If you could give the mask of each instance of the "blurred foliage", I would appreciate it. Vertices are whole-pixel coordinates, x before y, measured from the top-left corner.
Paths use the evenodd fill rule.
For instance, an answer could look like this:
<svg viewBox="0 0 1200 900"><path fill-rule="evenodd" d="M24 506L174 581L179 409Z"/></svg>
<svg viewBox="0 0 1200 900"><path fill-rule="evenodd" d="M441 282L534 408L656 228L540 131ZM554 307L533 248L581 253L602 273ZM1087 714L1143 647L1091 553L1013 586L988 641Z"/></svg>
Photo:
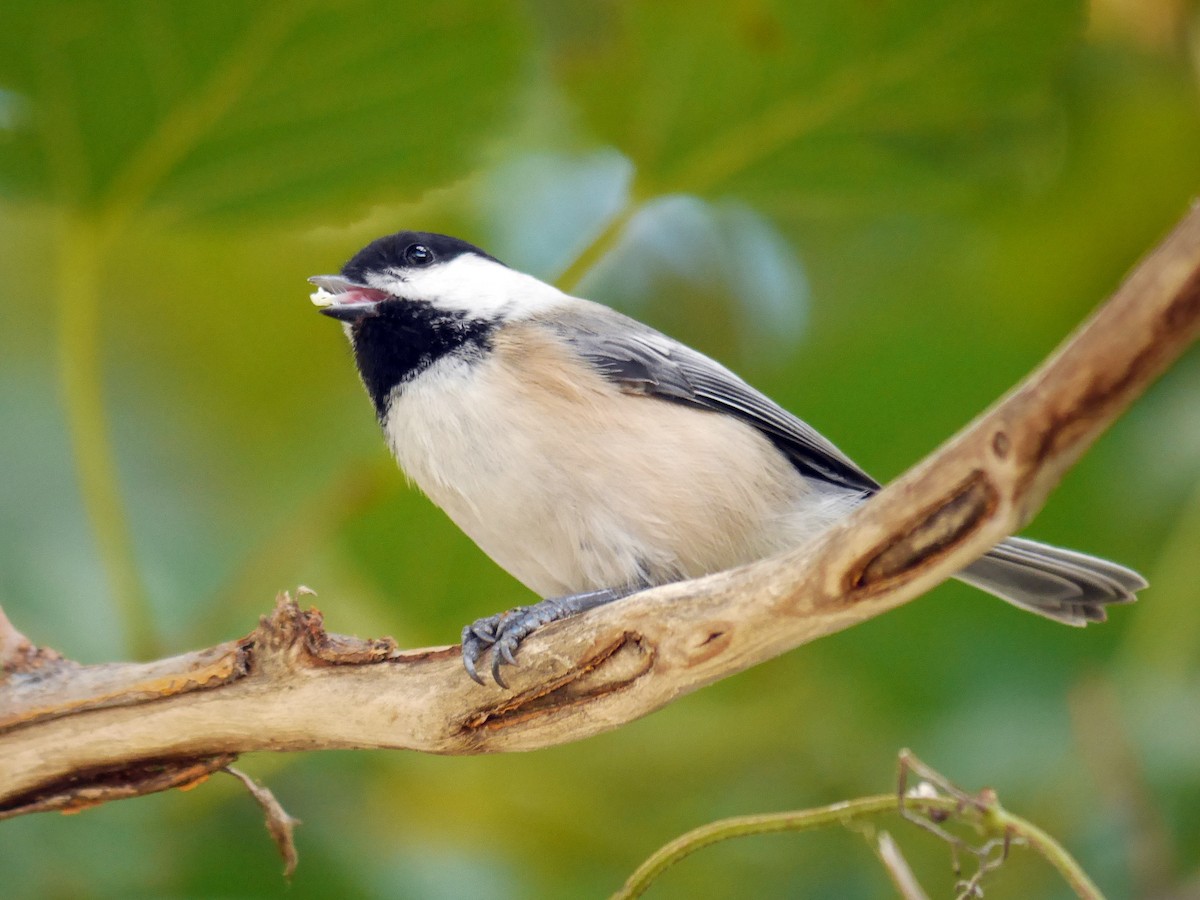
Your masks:
<svg viewBox="0 0 1200 900"><path fill-rule="evenodd" d="M382 189L402 195L454 178L471 160L476 136L506 111L527 42L520 15L498 3L441 2L437 17L372 2L330 3L150 3L125 1L8 4L0 47L0 77L27 117L3 144L3 176L10 191L104 214L118 208L167 209L182 217L277 221L283 213L307 213L371 199Z"/></svg>
<svg viewBox="0 0 1200 900"><path fill-rule="evenodd" d="M515 265L626 309L718 357L831 436L880 478L893 477L968 420L1037 362L1171 225L1200 186L1200 18L1186 0L1063 2L609 2L279 3L8 0L0 19L0 460L0 605L29 636L86 662L202 646L249 630L279 588L311 584L335 631L394 635L405 646L453 641L462 622L529 598L398 475L387 456L338 330L310 310L304 277L335 269L366 240L405 227L460 233ZM994 786L1007 805L1055 834L1114 897L1197 890L1200 866L1200 357L1193 351L1067 477L1029 533L1136 565L1155 586L1108 625L1077 632L1029 617L958 585L703 691L613 734L538 753L463 760L394 753L258 754L242 761L301 819L299 872L286 887L254 806L231 780L64 817L39 816L0 825L0 895L7 897L278 896L546 897L604 895L665 839L715 817L820 804L888 788L896 749L907 744L965 787ZM861 837L848 833L748 840L704 851L669 873L650 896L883 896L888 882ZM1018 853L991 882L990 897L1066 897L1046 867ZM892 828L929 889L944 896L952 880L945 852L932 841Z"/></svg>

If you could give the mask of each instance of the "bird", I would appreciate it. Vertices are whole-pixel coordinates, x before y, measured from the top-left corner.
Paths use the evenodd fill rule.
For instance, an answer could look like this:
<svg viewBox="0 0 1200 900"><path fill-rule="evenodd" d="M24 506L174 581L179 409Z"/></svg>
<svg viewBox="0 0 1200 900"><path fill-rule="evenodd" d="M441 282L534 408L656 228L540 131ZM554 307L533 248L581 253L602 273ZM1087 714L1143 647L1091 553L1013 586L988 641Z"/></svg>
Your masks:
<svg viewBox="0 0 1200 900"><path fill-rule="evenodd" d="M473 621L462 629L461 657L468 676L485 685L478 666L490 649L492 681L507 688L502 666L515 664L520 642L536 629L647 588L720 571L796 547L813 539L879 490L879 484L825 437L710 357L608 306L573 296L507 265L465 240L431 232L402 231L376 239L357 252L336 275L313 276L311 299L321 313L341 322L389 449L403 472L493 560L542 599ZM1130 602L1148 584L1138 573L1112 561L1014 536L1003 541L955 577L1027 611L1076 627L1104 619L1107 605Z"/></svg>

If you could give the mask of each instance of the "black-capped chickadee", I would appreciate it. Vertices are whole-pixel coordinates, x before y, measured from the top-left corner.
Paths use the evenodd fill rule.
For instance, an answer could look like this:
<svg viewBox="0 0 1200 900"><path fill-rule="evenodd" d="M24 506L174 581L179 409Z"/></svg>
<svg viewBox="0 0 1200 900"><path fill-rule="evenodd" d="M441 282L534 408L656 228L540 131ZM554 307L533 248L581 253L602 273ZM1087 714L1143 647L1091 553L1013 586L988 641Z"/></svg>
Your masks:
<svg viewBox="0 0 1200 900"><path fill-rule="evenodd" d="M477 620L462 631L465 670L482 684L475 663L493 646L492 675L503 686L500 664L513 662L519 642L536 628L649 587L711 573L783 551L814 537L877 490L880 485L824 437L712 359L614 310L573 296L509 267L464 241L438 234L406 231L378 239L357 253L336 276L312 277L319 311L343 322L362 378L394 456L407 475L496 562L544 599L540 602ZM963 570L957 578L1031 612L1074 626L1103 620L1109 603L1129 602L1147 583L1136 572L1107 560L1012 537Z"/></svg>

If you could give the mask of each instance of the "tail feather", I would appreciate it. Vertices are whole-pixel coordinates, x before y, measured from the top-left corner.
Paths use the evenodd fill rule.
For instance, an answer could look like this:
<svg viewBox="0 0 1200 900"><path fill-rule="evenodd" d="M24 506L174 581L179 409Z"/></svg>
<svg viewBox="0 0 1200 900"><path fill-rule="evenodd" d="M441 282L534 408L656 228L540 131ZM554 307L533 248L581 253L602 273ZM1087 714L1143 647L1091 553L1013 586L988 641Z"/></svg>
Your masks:
<svg viewBox="0 0 1200 900"><path fill-rule="evenodd" d="M1009 538L957 575L960 580L1003 599L1021 608L1063 623L1079 626L1106 620L1106 605L1133 602L1137 591L1147 587L1145 579L1133 570L1103 559L1021 538Z"/></svg>

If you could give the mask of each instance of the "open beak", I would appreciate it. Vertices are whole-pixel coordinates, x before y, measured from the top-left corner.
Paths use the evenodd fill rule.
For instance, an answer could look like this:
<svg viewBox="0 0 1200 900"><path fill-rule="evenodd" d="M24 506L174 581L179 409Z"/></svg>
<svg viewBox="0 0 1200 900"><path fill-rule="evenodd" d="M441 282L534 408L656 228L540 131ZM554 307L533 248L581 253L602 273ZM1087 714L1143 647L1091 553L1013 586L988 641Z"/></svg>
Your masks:
<svg viewBox="0 0 1200 900"><path fill-rule="evenodd" d="M352 323L374 314L379 303L391 297L388 293L349 281L339 276L312 276L307 280L316 286L317 290L310 295L313 304L324 314L339 320Z"/></svg>

